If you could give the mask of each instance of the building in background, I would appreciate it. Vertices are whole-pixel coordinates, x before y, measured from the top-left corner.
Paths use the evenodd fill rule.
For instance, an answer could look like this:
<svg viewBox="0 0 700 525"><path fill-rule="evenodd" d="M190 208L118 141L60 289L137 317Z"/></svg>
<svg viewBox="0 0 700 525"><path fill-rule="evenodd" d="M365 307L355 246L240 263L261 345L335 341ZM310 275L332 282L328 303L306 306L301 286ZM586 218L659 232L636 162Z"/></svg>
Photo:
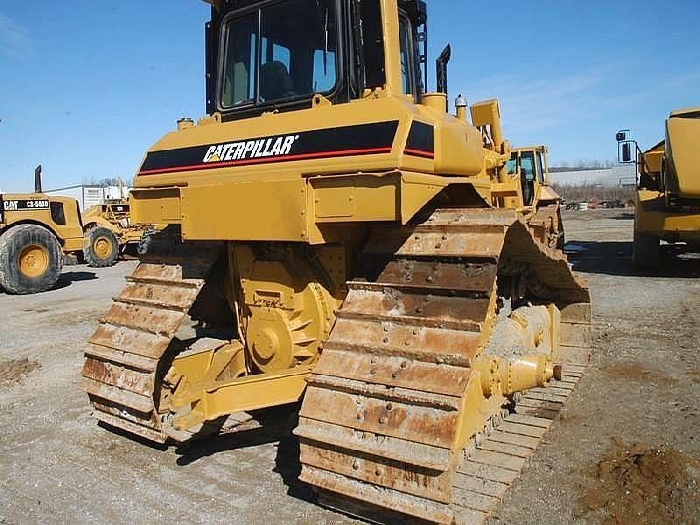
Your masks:
<svg viewBox="0 0 700 525"><path fill-rule="evenodd" d="M557 193L564 199L567 209L573 209L586 210L590 208L615 208L634 205L636 185L636 172L628 165L605 168L563 170L555 168L550 171L550 182Z"/></svg>
<svg viewBox="0 0 700 525"><path fill-rule="evenodd" d="M103 204L106 200L117 199L121 197L119 186L109 186L105 187L93 185L77 185L45 191L46 194L60 196L71 197L77 200L80 205L81 210L85 211L90 207L97 204ZM129 187L124 187L123 190L124 197L128 196Z"/></svg>
<svg viewBox="0 0 700 525"><path fill-rule="evenodd" d="M550 169L550 182L560 187L581 186L626 187L636 187L636 172L633 166L624 165L607 168L564 170L556 168Z"/></svg>

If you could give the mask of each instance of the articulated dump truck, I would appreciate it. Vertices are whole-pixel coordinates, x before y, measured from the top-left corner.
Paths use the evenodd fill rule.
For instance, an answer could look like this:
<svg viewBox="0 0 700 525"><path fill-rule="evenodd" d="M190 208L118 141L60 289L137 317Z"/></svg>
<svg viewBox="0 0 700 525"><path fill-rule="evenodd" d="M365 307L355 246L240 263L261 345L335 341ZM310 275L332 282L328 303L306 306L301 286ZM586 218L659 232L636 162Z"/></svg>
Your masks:
<svg viewBox="0 0 700 525"><path fill-rule="evenodd" d="M439 523L476 523L482 521L511 485L588 365L590 294L557 246L560 209L553 201L524 200L522 178L507 172L512 149L503 136L498 104L494 99L469 106L459 97L455 116L446 112L446 93L423 93L427 18L425 2L394 0L292 0L269 2L212 0L211 20L207 25L207 115L196 123L184 118L148 151L135 178L130 204L134 223L169 225L153 236L147 251L86 346L83 383L99 421L157 443L181 441L237 423L248 412L283 405L298 413L301 479L315 488L322 504L378 522L418 520ZM438 86L446 84L446 52L438 65Z"/></svg>
<svg viewBox="0 0 700 525"><path fill-rule="evenodd" d="M700 107L672 111L666 121L666 139L643 152L634 140L629 139L627 129L617 133L619 158L624 163L636 163L638 178L635 217L633 262L636 267L655 267L659 261L659 248L661 240L671 243L684 242L694 251L700 250L700 148ZM636 156L633 156L632 148L636 150Z"/></svg>

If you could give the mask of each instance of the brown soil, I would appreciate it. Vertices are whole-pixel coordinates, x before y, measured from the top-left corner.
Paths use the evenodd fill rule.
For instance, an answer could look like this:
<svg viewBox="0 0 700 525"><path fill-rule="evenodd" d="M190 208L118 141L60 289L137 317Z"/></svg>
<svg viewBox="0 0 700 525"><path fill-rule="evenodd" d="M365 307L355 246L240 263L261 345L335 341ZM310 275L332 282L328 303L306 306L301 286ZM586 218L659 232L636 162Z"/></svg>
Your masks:
<svg viewBox="0 0 700 525"><path fill-rule="evenodd" d="M700 421L700 356L696 347L700 332L700 260L680 259L677 249L662 245L662 263L658 269L640 272L631 267L633 220L612 210L564 214L567 240L581 249L568 259L590 284L593 309L593 337L590 367L537 451L487 524L539 525L545 523L580 525L592 523L700 523L700 498L698 466L700 459L700 440L696 432Z"/></svg>
<svg viewBox="0 0 700 525"><path fill-rule="evenodd" d="M26 358L0 361L0 387L10 385L19 382L27 375L34 370L40 367L40 363Z"/></svg>
<svg viewBox="0 0 700 525"><path fill-rule="evenodd" d="M578 516L588 519L596 518L606 525L625 523L648 524L670 523L685 524L697 523L698 516L695 514L700 503L700 462L678 451L662 448L652 448L638 443L628 447L618 440L614 440L612 447L597 464L591 475L597 481L578 502Z"/></svg>
<svg viewBox="0 0 700 525"><path fill-rule="evenodd" d="M628 363L621 363L609 366L603 369L604 373L611 376L646 382L650 382L657 385L668 385L678 383L678 379L674 378L662 373L646 369L638 364Z"/></svg>

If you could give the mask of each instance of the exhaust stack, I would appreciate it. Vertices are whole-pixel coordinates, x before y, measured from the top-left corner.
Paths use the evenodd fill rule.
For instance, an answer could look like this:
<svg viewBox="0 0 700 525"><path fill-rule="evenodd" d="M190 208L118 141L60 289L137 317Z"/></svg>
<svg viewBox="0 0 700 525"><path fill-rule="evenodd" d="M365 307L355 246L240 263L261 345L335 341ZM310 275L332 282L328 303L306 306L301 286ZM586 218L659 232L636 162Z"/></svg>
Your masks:
<svg viewBox="0 0 700 525"><path fill-rule="evenodd" d="M41 177L42 167L43 166L39 165L35 168L35 193L42 193L42 182Z"/></svg>
<svg viewBox="0 0 700 525"><path fill-rule="evenodd" d="M437 92L447 95L448 86L447 85L447 66L451 56L451 46L448 44L439 56L436 61L437 87ZM445 97L446 111L449 112L449 103Z"/></svg>

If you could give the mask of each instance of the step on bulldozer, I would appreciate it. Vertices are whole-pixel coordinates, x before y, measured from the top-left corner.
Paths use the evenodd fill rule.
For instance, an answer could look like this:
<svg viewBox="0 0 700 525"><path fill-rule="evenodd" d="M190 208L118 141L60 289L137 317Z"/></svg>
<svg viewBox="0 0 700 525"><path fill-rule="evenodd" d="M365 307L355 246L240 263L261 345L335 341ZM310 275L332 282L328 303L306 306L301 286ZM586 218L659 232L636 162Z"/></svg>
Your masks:
<svg viewBox="0 0 700 525"><path fill-rule="evenodd" d="M637 171L637 195L635 213L633 263L637 268L656 267L659 262L661 240L671 243L684 242L692 251L700 251L700 163L700 152L697 147L700 140L700 107L672 111L666 121L666 138L646 151L641 150L636 141L631 139L628 130L622 130L617 133L618 159L621 163L635 163Z"/></svg>
<svg viewBox="0 0 700 525"><path fill-rule="evenodd" d="M438 91L425 93L427 13L425 2L402 0L301 0L259 1L211 0L211 20L206 26L207 115L196 122L184 118L147 152L131 190L132 219L137 223L169 225L157 234L86 346L82 384L101 422L157 443L184 441L243 420L243 414L280 405L298 411L301 479L316 489L319 503L377 522L424 520L437 523L482 522L515 479L588 365L590 302L587 285L573 273L558 245L558 205L538 206L537 195L524 198L523 177L506 169L513 150L504 138L496 99L470 105L459 96L454 115L447 112L447 47L437 62Z"/></svg>
<svg viewBox="0 0 700 525"><path fill-rule="evenodd" d="M43 292L53 287L60 277L64 262L64 255L78 254L82 250L83 232L79 207L77 200L64 197L50 196L42 192L41 181L41 165L35 169L35 192L19 194L0 194L0 288L14 294L29 294Z"/></svg>

